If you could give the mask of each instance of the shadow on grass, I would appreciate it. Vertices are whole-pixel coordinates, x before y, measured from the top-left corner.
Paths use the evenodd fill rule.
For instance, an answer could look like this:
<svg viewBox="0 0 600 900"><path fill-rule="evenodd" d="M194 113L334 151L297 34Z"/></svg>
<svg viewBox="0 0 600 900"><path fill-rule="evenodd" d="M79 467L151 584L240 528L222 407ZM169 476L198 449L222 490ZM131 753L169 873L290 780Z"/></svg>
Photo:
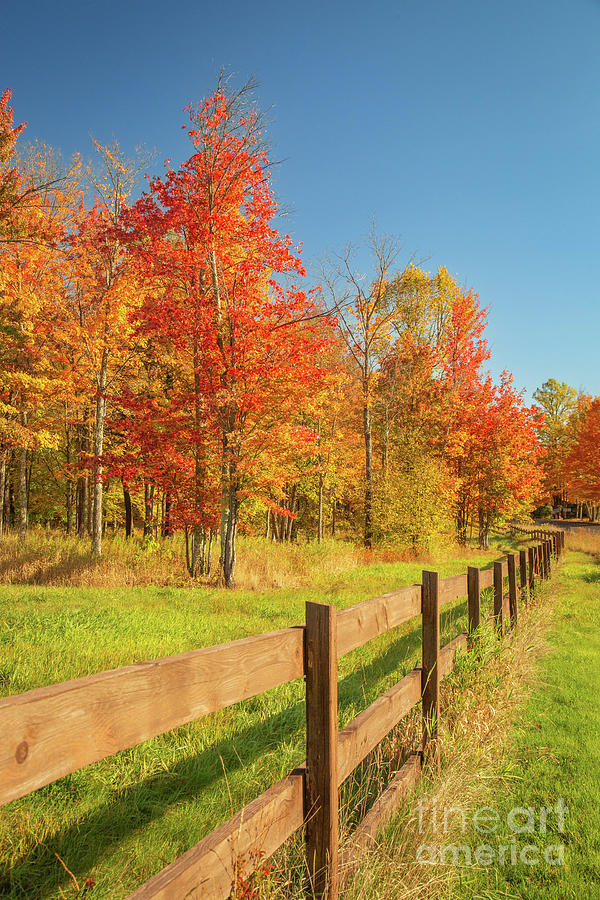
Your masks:
<svg viewBox="0 0 600 900"><path fill-rule="evenodd" d="M260 720L230 737L218 740L202 753L173 764L162 772L113 793L110 799L83 821L76 821L63 828L59 826L45 837L43 843L26 849L12 867L0 866L0 895L9 898L29 898L42 900L58 893L59 886L68 880L55 855L65 860L77 878L83 880L93 867L117 845L135 832L169 812L176 804L190 801L223 778L223 768L229 776L241 768L257 761L266 753L304 731L305 705L302 701L294 703L267 719ZM399 679L418 663L420 656L421 634L420 621L416 619L400 627L398 638L379 655L363 665L358 658L356 669L340 679L338 689L340 715L352 707L365 707L365 697L377 689L377 696L385 690L376 684L396 673ZM441 644L445 643L466 626L466 599L443 608L441 615ZM53 790L63 799L73 775L43 789L44 803L49 804ZM195 834L190 832L182 852L206 835L201 826ZM157 860L157 870L165 863Z"/></svg>

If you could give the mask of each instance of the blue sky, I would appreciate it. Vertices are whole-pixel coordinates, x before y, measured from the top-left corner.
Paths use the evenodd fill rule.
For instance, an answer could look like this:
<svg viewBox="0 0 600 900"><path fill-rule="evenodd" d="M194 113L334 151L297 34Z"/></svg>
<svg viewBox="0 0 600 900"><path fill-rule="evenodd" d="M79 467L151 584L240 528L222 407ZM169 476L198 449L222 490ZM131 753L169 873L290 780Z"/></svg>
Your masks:
<svg viewBox="0 0 600 900"><path fill-rule="evenodd" d="M254 73L259 80L258 101L269 113L273 157L284 161L274 170L275 191L289 213L281 227L304 244L304 258L309 270L321 256L362 238L374 218L380 230L402 235L407 257L427 258L426 268L446 265L490 307L491 371L511 370L518 386L531 390L551 376L600 395L598 355L600 316L598 259L600 174L600 0L421 0L278 3L132 0L29 2L23 7L3 0L0 88L12 87L16 121L28 120L27 138L38 138L70 154L77 150L91 155L90 134L105 142L116 136L127 152L140 142L157 149L159 160L188 156L182 107L211 93L221 66L242 82Z"/></svg>

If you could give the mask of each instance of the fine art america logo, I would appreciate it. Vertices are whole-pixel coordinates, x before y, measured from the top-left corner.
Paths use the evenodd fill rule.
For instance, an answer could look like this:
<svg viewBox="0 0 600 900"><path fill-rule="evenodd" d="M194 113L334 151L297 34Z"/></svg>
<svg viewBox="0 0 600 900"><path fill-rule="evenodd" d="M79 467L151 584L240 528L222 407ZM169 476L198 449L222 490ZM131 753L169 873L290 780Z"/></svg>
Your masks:
<svg viewBox="0 0 600 900"><path fill-rule="evenodd" d="M519 862L527 866L543 864L554 866L564 865L565 848L563 843L547 843L536 835L562 835L565 830L565 820L568 810L562 797L553 806L529 807L513 807L504 817L495 808L487 806L468 812L457 806L440 808L423 799L417 804L419 833L426 831L428 837L434 836L433 843L422 843L416 850L416 858L421 865L490 866L516 866ZM476 834L477 846L472 846L468 843L445 843L442 836L460 827L462 834L466 833L469 824Z"/></svg>

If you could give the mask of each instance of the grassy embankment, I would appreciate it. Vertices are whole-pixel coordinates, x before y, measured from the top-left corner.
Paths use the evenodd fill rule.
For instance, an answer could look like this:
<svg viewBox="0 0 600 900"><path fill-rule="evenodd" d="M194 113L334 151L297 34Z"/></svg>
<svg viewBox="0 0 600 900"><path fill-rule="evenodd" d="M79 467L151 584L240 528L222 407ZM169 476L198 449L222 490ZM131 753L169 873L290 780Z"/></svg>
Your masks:
<svg viewBox="0 0 600 900"><path fill-rule="evenodd" d="M419 580L423 568L437 568L443 576L465 571L468 563L484 565L494 553L439 554L435 561L392 562L392 554L369 557L345 544L284 548L253 539L242 544L240 555L240 588L232 592L209 586L185 587L178 574L167 584L174 566L166 551L145 550L139 545L107 547L106 560L96 565L78 544L33 536L23 553L10 541L4 544L0 557L0 691L3 696L98 671L275 629L303 621L305 600L329 602L341 607ZM94 898L122 898L288 771L303 758L303 684L298 680L77 772L0 811L0 895L15 898L57 898L84 895L86 879L92 879ZM419 658L420 626L408 624L351 653L340 662L340 727L405 674ZM444 642L466 626L464 601L444 614ZM143 587L119 586L134 581L145 583ZM67 722L64 741L71 739Z"/></svg>
<svg viewBox="0 0 600 900"><path fill-rule="evenodd" d="M344 893L345 900L385 900L400 897L490 900L497 898L576 900L600 897L600 622L600 541L595 536L576 534L567 537L568 557L558 576L544 589L541 602L522 616L518 634L506 640L501 650L486 638L485 667L478 668L476 657L464 659L446 686L446 701L452 707L443 718L444 763L440 775L423 779L419 789L423 800L421 825L419 829L419 798L414 798L364 861L359 872ZM562 825L557 807L562 798L567 809ZM486 845L494 852L480 851L483 862L476 860L476 849ZM544 832L540 808L548 807ZM473 816L484 807L491 808L474 821ZM471 866L467 865L467 852L471 853ZM502 845L504 862L499 860Z"/></svg>

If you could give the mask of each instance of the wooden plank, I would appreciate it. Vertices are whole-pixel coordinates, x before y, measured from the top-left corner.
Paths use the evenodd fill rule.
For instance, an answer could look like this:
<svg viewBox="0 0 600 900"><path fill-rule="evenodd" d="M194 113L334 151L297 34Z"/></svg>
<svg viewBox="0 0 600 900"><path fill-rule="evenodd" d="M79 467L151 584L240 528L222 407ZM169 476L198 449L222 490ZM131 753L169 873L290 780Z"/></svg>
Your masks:
<svg viewBox="0 0 600 900"><path fill-rule="evenodd" d="M479 627L481 614L480 605L480 570L476 567L469 566L467 575L468 587L468 625L469 633L473 632Z"/></svg>
<svg viewBox="0 0 600 900"><path fill-rule="evenodd" d="M430 745L431 756L435 764L439 762L439 755L437 743L439 724L439 689L440 677L439 664L440 642L440 621L439 610L440 604L439 573L425 570L422 575L422 700L423 714L423 751Z"/></svg>
<svg viewBox="0 0 600 900"><path fill-rule="evenodd" d="M0 699L0 805L25 795L78 769L214 711L246 699L304 674L303 647L303 628L290 628L109 671Z"/></svg>
<svg viewBox="0 0 600 900"><path fill-rule="evenodd" d="M369 599L353 606L339 611L337 617L337 635L338 657L342 656L377 636L407 621L421 613L421 585L413 585L378 597Z"/></svg>
<svg viewBox="0 0 600 900"><path fill-rule="evenodd" d="M461 633L440 650L439 663L439 667L440 679L443 679L453 669L457 650L467 650L467 633Z"/></svg>
<svg viewBox="0 0 600 900"><path fill-rule="evenodd" d="M508 571L509 593L509 614L512 627L516 629L518 624L517 595L516 560L516 554L512 553L508 555Z"/></svg>
<svg viewBox="0 0 600 900"><path fill-rule="evenodd" d="M444 605L467 594L468 590L467 577L466 573L449 577L440 580L440 604Z"/></svg>
<svg viewBox="0 0 600 900"><path fill-rule="evenodd" d="M245 873L250 874L258 864L273 854L284 841L302 826L304 814L303 800L304 776L293 773L271 787L230 819L131 894L128 900L177 900L184 897L188 900L224 900L231 894L236 878L236 861L243 858Z"/></svg>
<svg viewBox="0 0 600 900"><path fill-rule="evenodd" d="M486 569L480 569L480 590L487 588L492 587L494 583L494 579L493 568Z"/></svg>
<svg viewBox="0 0 600 900"><path fill-rule="evenodd" d="M313 894L317 897L327 896L329 900L336 900L338 887L338 782L337 759L338 740L337 721L337 614L335 607L312 602L306 602L306 788L305 792L306 846L308 873Z"/></svg>
<svg viewBox="0 0 600 900"><path fill-rule="evenodd" d="M386 790L381 794L355 831L344 850L341 867L343 878L347 878L357 867L365 850L373 845L380 830L390 821L400 805L415 789L421 772L421 753L413 753L403 765Z"/></svg>
<svg viewBox="0 0 600 900"><path fill-rule="evenodd" d="M342 783L354 770L359 764L395 726L421 699L421 671L419 667L414 669L350 722L339 734L338 745L338 784Z"/></svg>
<svg viewBox="0 0 600 900"><path fill-rule="evenodd" d="M496 561L493 568L494 576L494 605L493 610L497 630L502 636L503 630L503 567L501 561Z"/></svg>

